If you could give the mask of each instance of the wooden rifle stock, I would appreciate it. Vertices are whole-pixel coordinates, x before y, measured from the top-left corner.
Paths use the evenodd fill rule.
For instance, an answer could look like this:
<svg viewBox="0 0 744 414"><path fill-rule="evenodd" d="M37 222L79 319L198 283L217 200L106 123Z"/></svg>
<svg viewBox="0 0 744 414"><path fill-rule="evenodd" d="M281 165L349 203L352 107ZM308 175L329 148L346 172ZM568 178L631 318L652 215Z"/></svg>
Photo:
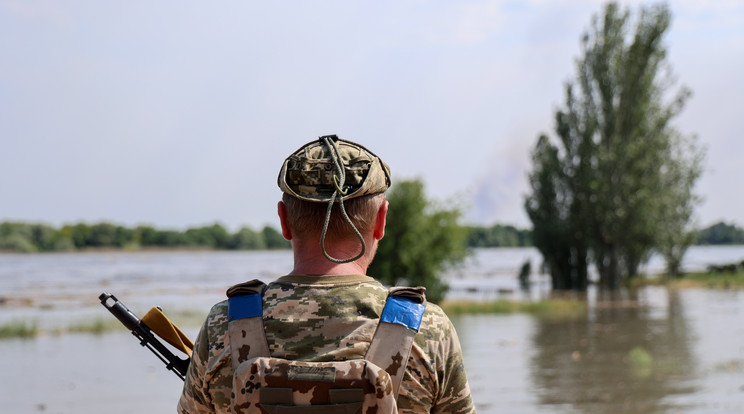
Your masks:
<svg viewBox="0 0 744 414"><path fill-rule="evenodd" d="M176 356L154 335L149 327L112 294L105 292L99 296L101 304L105 307L136 337L140 340L140 345L149 349L165 364L167 369L174 372L181 380L184 380L190 362L190 358L183 359Z"/></svg>

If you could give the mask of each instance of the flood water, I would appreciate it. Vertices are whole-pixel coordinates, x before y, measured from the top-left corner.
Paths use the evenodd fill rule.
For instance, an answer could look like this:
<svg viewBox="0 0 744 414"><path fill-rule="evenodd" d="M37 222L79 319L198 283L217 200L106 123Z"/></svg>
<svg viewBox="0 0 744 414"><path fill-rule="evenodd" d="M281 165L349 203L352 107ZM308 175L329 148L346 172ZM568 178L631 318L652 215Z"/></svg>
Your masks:
<svg viewBox="0 0 744 414"><path fill-rule="evenodd" d="M587 315L569 320L525 315L470 315L453 317L464 351L466 366L474 399L480 413L744 413L744 291L699 289L670 290L662 287L650 287L634 292L604 293L593 289L586 293ZM42 333L35 339L0 339L0 413L173 413L183 383L125 331L95 335L63 333L65 327L88 320L113 318L96 300L102 290L113 293L141 317L150 306L161 305L166 312L207 312L212 303L221 300L228 285L254 278L270 281L286 272L291 262L291 252L175 252L0 255L0 322L35 321ZM539 265L539 257L533 249L481 249L465 266L450 273L453 297L491 298L499 296L525 299L518 289L515 275L524 260L532 260L533 269ZM693 271L715 263L740 262L744 257L744 246L692 248L684 265ZM547 278L535 276L529 297L549 296ZM191 321L184 331L194 339L199 327ZM659 271L664 264L653 258L646 270Z"/></svg>

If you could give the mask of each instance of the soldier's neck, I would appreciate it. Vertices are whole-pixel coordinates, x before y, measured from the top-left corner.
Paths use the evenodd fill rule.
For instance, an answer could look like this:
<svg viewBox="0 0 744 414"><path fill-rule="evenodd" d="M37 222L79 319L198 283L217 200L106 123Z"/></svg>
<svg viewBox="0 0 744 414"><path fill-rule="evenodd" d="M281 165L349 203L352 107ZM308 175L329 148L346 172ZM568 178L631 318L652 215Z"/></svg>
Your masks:
<svg viewBox="0 0 744 414"><path fill-rule="evenodd" d="M324 256L317 242L304 243L294 240L292 244L294 256L294 268L290 274L320 275L366 274L370 256L368 252L358 259L354 261L346 263L336 263L329 260ZM339 259L344 259L355 256L359 251L360 246L346 246L342 247L330 245L326 246L329 254L333 257Z"/></svg>

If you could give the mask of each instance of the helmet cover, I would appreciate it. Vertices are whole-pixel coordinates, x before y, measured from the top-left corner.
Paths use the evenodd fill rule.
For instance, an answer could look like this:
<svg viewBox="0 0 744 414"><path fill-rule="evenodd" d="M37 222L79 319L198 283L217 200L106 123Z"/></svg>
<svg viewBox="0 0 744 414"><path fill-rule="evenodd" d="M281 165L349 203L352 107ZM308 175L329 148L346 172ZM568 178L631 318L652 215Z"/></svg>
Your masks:
<svg viewBox="0 0 744 414"><path fill-rule="evenodd" d="M278 177L278 185L283 192L300 199L312 202L330 202L336 190L340 190L335 201L339 199L345 200L365 195L385 192L391 183L390 170L387 164L366 148L353 142L340 139L335 135L329 135L308 143L292 154L284 161ZM343 188L338 187L340 179L334 158L335 152L327 142L334 141L338 154L339 162L344 170Z"/></svg>

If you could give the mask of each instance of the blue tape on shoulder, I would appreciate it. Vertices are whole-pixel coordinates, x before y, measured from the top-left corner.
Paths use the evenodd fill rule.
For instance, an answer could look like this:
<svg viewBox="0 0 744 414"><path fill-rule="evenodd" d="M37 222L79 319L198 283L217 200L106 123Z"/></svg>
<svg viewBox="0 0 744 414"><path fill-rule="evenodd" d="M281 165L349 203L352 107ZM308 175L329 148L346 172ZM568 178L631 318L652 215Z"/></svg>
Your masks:
<svg viewBox="0 0 744 414"><path fill-rule="evenodd" d="M381 317L381 321L400 324L404 325L418 332L424 312L425 308L424 304L417 303L405 298L391 296L387 299L386 304Z"/></svg>
<svg viewBox="0 0 744 414"><path fill-rule="evenodd" d="M235 296L228 299L228 321L229 321L258 316L262 316L262 294L251 294L249 295Z"/></svg>

